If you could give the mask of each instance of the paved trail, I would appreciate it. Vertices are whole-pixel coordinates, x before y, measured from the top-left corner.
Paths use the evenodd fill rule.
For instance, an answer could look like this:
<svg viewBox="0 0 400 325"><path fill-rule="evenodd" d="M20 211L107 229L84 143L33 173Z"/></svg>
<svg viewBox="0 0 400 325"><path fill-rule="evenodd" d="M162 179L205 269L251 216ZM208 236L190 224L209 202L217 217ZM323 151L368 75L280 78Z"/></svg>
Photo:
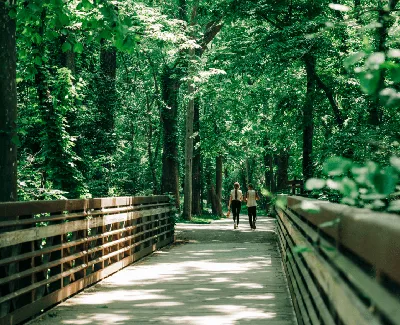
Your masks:
<svg viewBox="0 0 400 325"><path fill-rule="evenodd" d="M258 218L256 231L251 231L244 215L238 230L234 230L231 219L216 221L209 225L200 225L178 224L176 228L178 243L159 251L135 264L128 267L76 295L30 323L43 325L66 324L135 324L230 325L250 324L289 325L296 325L294 313L277 247L277 239L274 233L274 220L269 218Z"/></svg>

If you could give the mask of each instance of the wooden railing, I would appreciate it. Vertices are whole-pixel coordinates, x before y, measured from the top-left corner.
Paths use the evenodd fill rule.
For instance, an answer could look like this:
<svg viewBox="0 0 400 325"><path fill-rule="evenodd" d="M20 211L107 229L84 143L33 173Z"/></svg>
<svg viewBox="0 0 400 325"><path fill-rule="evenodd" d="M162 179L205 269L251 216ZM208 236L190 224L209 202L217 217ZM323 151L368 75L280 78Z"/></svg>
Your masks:
<svg viewBox="0 0 400 325"><path fill-rule="evenodd" d="M125 197L79 200L39 201L7 203L0 203L0 324L17 324L24 321L94 283L130 264L136 260L174 241L173 208L167 196L152 196L150 197Z"/></svg>
<svg viewBox="0 0 400 325"><path fill-rule="evenodd" d="M286 200L286 205L278 204L276 208L281 252L299 324L338 324L342 325L400 324L400 216L373 212L369 210L353 208L347 206L293 196L281 195L279 201Z"/></svg>
<svg viewBox="0 0 400 325"><path fill-rule="evenodd" d="M291 194L294 195L299 194L303 194L304 192L304 182L303 180L299 180L293 179L295 180L289 180L287 183L291 190Z"/></svg>

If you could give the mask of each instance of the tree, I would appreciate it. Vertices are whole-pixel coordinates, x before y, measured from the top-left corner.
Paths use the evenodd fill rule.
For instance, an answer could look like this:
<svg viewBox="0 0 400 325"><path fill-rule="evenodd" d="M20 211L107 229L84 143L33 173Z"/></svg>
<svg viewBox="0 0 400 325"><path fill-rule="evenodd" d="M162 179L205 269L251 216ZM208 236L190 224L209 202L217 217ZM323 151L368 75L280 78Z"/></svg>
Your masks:
<svg viewBox="0 0 400 325"><path fill-rule="evenodd" d="M0 189L0 202L5 201L13 201L17 199L17 147L18 141L16 119L17 121L17 101L16 78L16 27L15 14L10 14L10 10L16 5L16 1L0 1L0 96Z"/></svg>

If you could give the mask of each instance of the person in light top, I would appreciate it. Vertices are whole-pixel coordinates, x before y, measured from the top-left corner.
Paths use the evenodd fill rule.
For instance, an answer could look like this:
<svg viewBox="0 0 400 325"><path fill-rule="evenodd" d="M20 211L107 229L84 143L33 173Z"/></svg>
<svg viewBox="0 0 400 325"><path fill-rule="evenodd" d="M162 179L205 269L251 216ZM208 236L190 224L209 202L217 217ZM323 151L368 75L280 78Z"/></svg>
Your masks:
<svg viewBox="0 0 400 325"><path fill-rule="evenodd" d="M245 200L247 203L250 228L253 230L257 229L255 224L256 222L256 209L257 205L256 200L260 200L258 194L254 189L252 184L248 184L248 191L247 191Z"/></svg>
<svg viewBox="0 0 400 325"><path fill-rule="evenodd" d="M239 222L239 216L241 208L241 203L243 199L243 195L241 190L240 189L240 185L237 181L234 184L234 188L235 189L231 190L230 198L228 206L229 211L232 205L232 210L234 225L234 229L238 228Z"/></svg>

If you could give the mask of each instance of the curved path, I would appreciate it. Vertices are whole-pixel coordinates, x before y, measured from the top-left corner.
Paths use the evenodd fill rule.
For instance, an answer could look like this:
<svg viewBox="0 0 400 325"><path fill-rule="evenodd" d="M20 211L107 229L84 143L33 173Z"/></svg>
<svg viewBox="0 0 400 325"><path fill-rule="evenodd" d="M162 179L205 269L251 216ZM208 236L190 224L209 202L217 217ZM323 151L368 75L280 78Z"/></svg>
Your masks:
<svg viewBox="0 0 400 325"><path fill-rule="evenodd" d="M177 243L154 254L126 268L67 300L30 323L43 325L52 324L132 324L233 325L243 324L296 325L295 317L277 246L277 240L274 231L274 219L262 217L257 220L257 230L251 231L244 215L239 228L234 231L231 219L216 221L209 225L176 224Z"/></svg>

